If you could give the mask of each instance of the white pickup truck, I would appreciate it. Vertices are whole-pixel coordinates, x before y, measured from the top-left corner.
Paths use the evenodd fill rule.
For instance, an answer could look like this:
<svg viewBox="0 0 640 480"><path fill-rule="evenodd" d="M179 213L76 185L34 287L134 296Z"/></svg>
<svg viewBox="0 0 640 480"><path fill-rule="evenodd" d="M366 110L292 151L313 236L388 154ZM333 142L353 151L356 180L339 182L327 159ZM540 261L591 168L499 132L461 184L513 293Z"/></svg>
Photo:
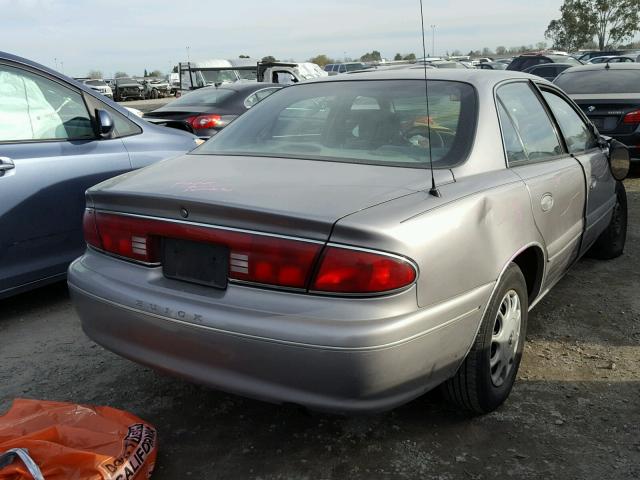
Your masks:
<svg viewBox="0 0 640 480"><path fill-rule="evenodd" d="M289 84L296 83L327 75L318 65L311 63L267 62L254 62L244 59L241 65L238 60L215 59L202 62L179 63L180 79L180 91L187 91L206 86L239 81L254 81L270 83Z"/></svg>

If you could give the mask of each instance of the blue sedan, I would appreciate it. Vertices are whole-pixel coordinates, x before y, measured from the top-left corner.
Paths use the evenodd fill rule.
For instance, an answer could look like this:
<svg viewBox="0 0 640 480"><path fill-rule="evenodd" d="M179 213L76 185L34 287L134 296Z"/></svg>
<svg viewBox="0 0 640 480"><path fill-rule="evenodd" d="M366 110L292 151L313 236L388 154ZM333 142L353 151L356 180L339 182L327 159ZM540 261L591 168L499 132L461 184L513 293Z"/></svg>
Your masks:
<svg viewBox="0 0 640 480"><path fill-rule="evenodd" d="M84 193L91 186L122 173L171 157L188 152L196 146L197 137L185 132L149 124L88 87L48 68L25 59L0 52L0 299L48 283L63 279L70 262L84 251L82 231L82 216L85 208Z"/></svg>

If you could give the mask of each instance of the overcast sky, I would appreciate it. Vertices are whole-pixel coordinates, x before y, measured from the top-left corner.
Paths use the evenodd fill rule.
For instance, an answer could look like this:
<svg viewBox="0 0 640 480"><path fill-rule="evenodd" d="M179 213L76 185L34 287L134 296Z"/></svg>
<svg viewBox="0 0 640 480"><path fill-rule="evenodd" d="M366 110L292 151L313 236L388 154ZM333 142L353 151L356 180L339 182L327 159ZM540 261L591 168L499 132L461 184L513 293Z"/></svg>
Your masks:
<svg viewBox="0 0 640 480"><path fill-rule="evenodd" d="M357 57L374 49L391 58L396 52L421 54L419 0L225 0L221 1L203 0L0 0L0 49L35 60L75 76L85 75L91 68L101 70L107 78L119 70L138 75L145 69L167 71L179 61L186 61L188 47L191 61L219 58L234 58L243 53L259 58L270 54L280 59L305 60L321 52L333 57ZM428 26L435 23L435 54L457 49L464 52L485 47L530 45L544 40L543 35L548 22L558 15L562 0L425 0L428 50L431 51L431 32Z"/></svg>

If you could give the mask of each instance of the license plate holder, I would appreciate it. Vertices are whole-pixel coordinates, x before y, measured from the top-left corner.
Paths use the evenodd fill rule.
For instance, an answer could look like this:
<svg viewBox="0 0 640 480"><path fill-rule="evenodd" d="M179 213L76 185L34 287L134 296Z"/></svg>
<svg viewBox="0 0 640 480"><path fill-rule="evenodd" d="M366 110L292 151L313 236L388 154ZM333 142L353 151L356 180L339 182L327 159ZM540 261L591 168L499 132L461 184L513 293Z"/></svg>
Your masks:
<svg viewBox="0 0 640 480"><path fill-rule="evenodd" d="M215 288L220 289L226 289L228 283L229 261L229 248L223 245L208 244L194 241L167 238L162 240L162 257L163 273L165 277Z"/></svg>

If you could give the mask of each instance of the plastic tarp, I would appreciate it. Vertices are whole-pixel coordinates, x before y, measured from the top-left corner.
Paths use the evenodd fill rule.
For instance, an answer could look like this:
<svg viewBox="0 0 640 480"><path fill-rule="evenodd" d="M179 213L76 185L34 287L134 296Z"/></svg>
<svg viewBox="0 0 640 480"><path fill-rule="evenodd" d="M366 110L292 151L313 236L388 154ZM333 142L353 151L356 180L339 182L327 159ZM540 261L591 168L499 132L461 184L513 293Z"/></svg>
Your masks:
<svg viewBox="0 0 640 480"><path fill-rule="evenodd" d="M45 480L140 480L149 478L153 470L157 453L157 435L154 427L129 413L109 407L97 407L56 402L16 399L7 413L0 418L0 455L11 450L16 454L16 459L0 469L0 480L31 480L35 477L30 474L26 463L17 458L16 448L25 451L39 468Z"/></svg>

